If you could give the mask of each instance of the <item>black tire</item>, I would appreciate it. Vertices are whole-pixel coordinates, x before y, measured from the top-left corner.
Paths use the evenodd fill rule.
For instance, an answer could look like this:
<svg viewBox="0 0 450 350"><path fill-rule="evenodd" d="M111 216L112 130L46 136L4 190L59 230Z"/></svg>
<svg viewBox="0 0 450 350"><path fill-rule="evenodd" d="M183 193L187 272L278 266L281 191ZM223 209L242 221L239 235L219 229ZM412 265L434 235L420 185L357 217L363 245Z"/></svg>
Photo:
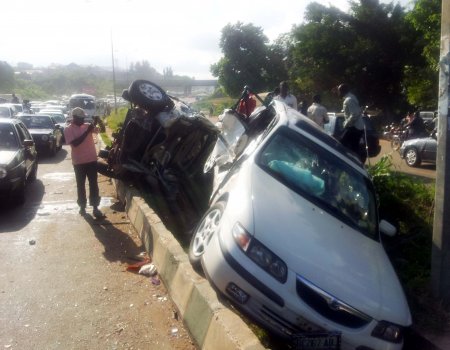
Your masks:
<svg viewBox="0 0 450 350"><path fill-rule="evenodd" d="M419 166L421 163L421 159L419 154L416 148L409 148L405 150L405 161L408 166L413 167Z"/></svg>
<svg viewBox="0 0 450 350"><path fill-rule="evenodd" d="M130 101L145 109L150 110L156 112L161 111L166 108L173 108L174 104L173 102L165 92L164 90L155 84L147 80L134 80L131 84L128 90L128 94Z"/></svg>
<svg viewBox="0 0 450 350"><path fill-rule="evenodd" d="M37 160L36 160L33 166L33 168L28 178L28 181L31 182L35 181L37 178L38 164Z"/></svg>
<svg viewBox="0 0 450 350"><path fill-rule="evenodd" d="M207 246L214 234L216 234L220 226L220 222L225 208L225 202L218 202L208 209L208 210L202 218L200 222L195 229L194 234L191 240L189 248L189 259L194 270L201 272L201 258L204 253Z"/></svg>

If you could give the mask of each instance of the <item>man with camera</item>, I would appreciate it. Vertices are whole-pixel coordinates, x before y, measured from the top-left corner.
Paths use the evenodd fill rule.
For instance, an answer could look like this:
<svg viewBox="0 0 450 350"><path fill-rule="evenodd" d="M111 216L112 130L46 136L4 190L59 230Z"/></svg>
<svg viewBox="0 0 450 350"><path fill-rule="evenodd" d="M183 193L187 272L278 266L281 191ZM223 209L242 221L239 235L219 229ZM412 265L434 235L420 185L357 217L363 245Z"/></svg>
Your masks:
<svg viewBox="0 0 450 350"><path fill-rule="evenodd" d="M97 178L97 153L94 140L93 133L98 134L97 119L92 123L85 123L86 112L81 108L77 107L71 111L72 121L70 125L64 129L65 142L71 146L71 150L72 162L75 174L77 187L77 202L80 208L79 215L86 215L86 206L87 202L85 184L87 178L89 182L89 202L93 209L93 214L95 218L100 218L104 216L102 212L98 209L100 202L99 190Z"/></svg>

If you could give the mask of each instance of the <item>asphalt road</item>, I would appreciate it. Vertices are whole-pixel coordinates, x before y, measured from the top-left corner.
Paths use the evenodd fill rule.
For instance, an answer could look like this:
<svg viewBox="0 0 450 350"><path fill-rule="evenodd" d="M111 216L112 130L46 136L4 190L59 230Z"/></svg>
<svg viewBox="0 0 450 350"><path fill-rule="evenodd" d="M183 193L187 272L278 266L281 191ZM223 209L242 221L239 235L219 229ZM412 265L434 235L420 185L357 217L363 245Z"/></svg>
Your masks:
<svg viewBox="0 0 450 350"><path fill-rule="evenodd" d="M125 270L130 264L135 263L144 250L121 205L113 198L115 191L110 180L101 176L99 180L102 199L101 208L107 215L105 219L96 220L90 214L85 218L79 215L76 200L76 186L67 145L53 158L42 157L39 162L38 179L28 187L26 203L21 207L12 207L6 202L0 206L0 348L6 349L196 349L166 291L157 276L153 279Z"/></svg>

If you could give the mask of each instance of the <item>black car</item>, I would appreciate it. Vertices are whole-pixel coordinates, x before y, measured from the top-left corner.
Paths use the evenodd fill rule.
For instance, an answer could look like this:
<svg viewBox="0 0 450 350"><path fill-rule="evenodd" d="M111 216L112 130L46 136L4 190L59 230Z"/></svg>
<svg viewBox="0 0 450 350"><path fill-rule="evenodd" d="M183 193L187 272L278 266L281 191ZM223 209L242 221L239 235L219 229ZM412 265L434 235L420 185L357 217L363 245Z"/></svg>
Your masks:
<svg viewBox="0 0 450 350"><path fill-rule="evenodd" d="M419 166L423 162L436 163L437 145L437 139L435 131L428 137L424 137L406 140L402 144L399 151L402 159L405 159L406 164L411 167Z"/></svg>
<svg viewBox="0 0 450 350"><path fill-rule="evenodd" d="M60 127L50 115L42 115L24 114L18 118L22 120L30 132L34 140L38 153L45 152L53 156L62 148L63 143L62 132Z"/></svg>
<svg viewBox="0 0 450 350"><path fill-rule="evenodd" d="M368 157L375 157L381 152L381 147L379 141L379 136L377 132L374 128L371 122L369 117L364 116L363 121L365 125L365 133L360 141L360 148L358 154L363 164ZM345 117L343 113L328 113L329 123L325 124L324 127L325 132L339 140L341 137L344 130L344 126ZM367 150L366 147L366 139L367 141Z"/></svg>
<svg viewBox="0 0 450 350"><path fill-rule="evenodd" d="M22 204L25 200L25 187L27 182L36 179L38 166L35 145L31 135L24 124L19 119L0 118L0 197L11 199L18 204Z"/></svg>

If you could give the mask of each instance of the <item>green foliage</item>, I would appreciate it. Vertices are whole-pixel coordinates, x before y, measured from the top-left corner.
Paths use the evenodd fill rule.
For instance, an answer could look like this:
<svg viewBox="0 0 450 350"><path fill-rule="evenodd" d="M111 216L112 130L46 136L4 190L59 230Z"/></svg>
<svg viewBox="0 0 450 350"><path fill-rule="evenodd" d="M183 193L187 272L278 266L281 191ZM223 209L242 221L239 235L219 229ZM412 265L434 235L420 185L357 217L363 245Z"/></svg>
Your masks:
<svg viewBox="0 0 450 350"><path fill-rule="evenodd" d="M284 54L280 47L267 45L268 41L261 28L257 27L252 24L244 24L239 22L234 25L229 24L223 28L219 45L224 55L219 61L211 66L211 73L218 78L226 93L237 98L245 85L249 85L256 92L267 90L280 82L280 73L284 68L283 60Z"/></svg>
<svg viewBox="0 0 450 350"><path fill-rule="evenodd" d="M231 108L235 102L235 100L231 98L227 97L222 97L220 98L211 98L203 99L192 104L192 108L196 110L208 113L212 109L212 115L217 116L222 113L225 108Z"/></svg>
<svg viewBox="0 0 450 350"><path fill-rule="evenodd" d="M13 90L15 86L14 74L14 70L12 68L7 62L1 61L0 62L0 92L7 93L12 93Z"/></svg>
<svg viewBox="0 0 450 350"><path fill-rule="evenodd" d="M380 203L380 217L394 224L398 230L397 236L391 238L383 236L383 242L404 287L412 309L413 317L422 318L427 316L423 314L424 294L428 287L431 268L432 230L434 211L434 184L428 184L421 180L392 170L392 159L391 155L385 155L379 162L369 168Z"/></svg>
<svg viewBox="0 0 450 350"><path fill-rule="evenodd" d="M107 125L109 129L113 132L117 131L123 124L128 110L128 108L124 107L117 109L117 113L113 110L110 115L106 120Z"/></svg>

